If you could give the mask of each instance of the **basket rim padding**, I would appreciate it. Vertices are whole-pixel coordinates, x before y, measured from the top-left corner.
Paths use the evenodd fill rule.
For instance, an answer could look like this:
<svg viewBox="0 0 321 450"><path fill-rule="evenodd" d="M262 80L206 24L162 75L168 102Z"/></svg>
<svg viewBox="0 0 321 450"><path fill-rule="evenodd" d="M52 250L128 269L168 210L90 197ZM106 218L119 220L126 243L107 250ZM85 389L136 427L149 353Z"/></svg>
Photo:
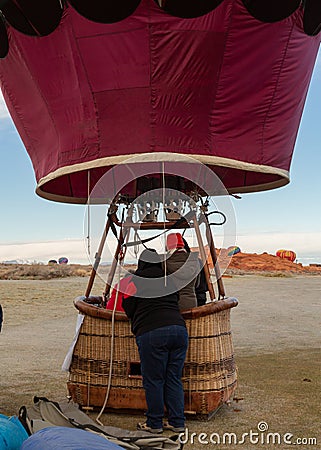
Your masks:
<svg viewBox="0 0 321 450"><path fill-rule="evenodd" d="M201 306L186 310L180 312L185 319L194 319L205 316L232 308L238 306L238 300L233 297L228 297L223 299L214 301ZM85 296L79 296L74 300L74 304L80 313L94 317L108 320L112 320L113 311L88 303ZM127 321L129 320L124 312L115 311L115 321ZM102 297L95 297L91 296L88 301L101 303Z"/></svg>

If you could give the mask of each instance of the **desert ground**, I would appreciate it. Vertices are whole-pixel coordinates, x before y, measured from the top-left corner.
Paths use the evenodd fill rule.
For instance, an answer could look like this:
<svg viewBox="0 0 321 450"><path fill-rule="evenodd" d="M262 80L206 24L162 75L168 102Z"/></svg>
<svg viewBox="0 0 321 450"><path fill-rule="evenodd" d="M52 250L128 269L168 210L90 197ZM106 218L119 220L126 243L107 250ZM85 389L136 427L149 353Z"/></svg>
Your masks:
<svg viewBox="0 0 321 450"><path fill-rule="evenodd" d="M233 340L238 371L239 386L231 405L224 405L212 419L206 422L187 418L188 440L185 449L217 448L222 449L236 449L242 447L247 449L270 448L291 449L302 443L299 448L310 449L321 448L320 414L321 370L321 275L286 274L236 275L223 279L228 296L238 297L239 305L231 311ZM45 396L53 400L60 401L65 399L67 374L61 371L61 365L74 334L77 312L73 305L73 298L84 293L88 277L70 277L45 280L0 280L0 301L4 310L4 324L0 335L1 369L0 413L10 415L17 414L20 406L32 404L33 395ZM204 443L198 441L200 433L213 434L235 433L239 440L244 433L258 432L259 422L266 422L269 432L280 434L282 438L287 433L291 433L294 446L286 443L276 444L257 444L247 440L244 445ZM114 425L133 430L141 416L103 414L103 422L107 425ZM93 290L98 295L103 291L99 278ZM318 443L308 443L310 438L315 438ZM189 436L194 432L196 437Z"/></svg>

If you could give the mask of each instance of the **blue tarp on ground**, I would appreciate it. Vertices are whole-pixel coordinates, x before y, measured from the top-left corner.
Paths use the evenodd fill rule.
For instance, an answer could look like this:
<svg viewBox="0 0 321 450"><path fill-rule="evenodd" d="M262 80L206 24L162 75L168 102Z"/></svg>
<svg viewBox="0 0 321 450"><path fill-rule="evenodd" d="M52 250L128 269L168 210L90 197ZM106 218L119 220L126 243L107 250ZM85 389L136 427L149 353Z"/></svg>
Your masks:
<svg viewBox="0 0 321 450"><path fill-rule="evenodd" d="M29 437L22 445L21 450L80 450L123 450L121 447L113 443L98 435L82 430L64 427L49 427L41 430Z"/></svg>
<svg viewBox="0 0 321 450"><path fill-rule="evenodd" d="M22 443L28 438L28 434L17 417L14 416L10 417L0 414L0 450L20 450Z"/></svg>

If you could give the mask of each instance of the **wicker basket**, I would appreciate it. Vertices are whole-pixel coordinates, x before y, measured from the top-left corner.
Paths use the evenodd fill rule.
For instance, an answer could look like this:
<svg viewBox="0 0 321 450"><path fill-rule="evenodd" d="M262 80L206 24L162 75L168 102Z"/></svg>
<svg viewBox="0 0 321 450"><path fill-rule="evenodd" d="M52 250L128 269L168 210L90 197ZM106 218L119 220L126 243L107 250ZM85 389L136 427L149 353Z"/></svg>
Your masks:
<svg viewBox="0 0 321 450"><path fill-rule="evenodd" d="M74 349L68 384L68 389L74 401L85 407L101 407L104 402L110 375L110 363L112 354L112 368L107 408L117 410L146 410L145 395L142 385L139 356L135 340L130 328L130 324L125 314L116 312L113 322L111 311L85 303L81 297L74 302L77 309L85 315L77 343ZM182 377L185 395L185 412L210 417L222 404L228 400L236 388L237 378L230 327L230 309L238 304L235 298L227 298L183 312L189 335L189 345Z"/></svg>

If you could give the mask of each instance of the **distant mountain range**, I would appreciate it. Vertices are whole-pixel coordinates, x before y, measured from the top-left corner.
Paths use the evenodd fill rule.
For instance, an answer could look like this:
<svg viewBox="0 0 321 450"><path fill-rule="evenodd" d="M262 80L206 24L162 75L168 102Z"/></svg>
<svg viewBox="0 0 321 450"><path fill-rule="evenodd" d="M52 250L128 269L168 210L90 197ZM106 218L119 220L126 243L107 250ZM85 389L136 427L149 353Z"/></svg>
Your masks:
<svg viewBox="0 0 321 450"><path fill-rule="evenodd" d="M22 260L4 260L6 261L1 261L1 264L6 264L10 265L10 264L14 265L29 264L27 265L36 264L40 264L36 261Z"/></svg>

